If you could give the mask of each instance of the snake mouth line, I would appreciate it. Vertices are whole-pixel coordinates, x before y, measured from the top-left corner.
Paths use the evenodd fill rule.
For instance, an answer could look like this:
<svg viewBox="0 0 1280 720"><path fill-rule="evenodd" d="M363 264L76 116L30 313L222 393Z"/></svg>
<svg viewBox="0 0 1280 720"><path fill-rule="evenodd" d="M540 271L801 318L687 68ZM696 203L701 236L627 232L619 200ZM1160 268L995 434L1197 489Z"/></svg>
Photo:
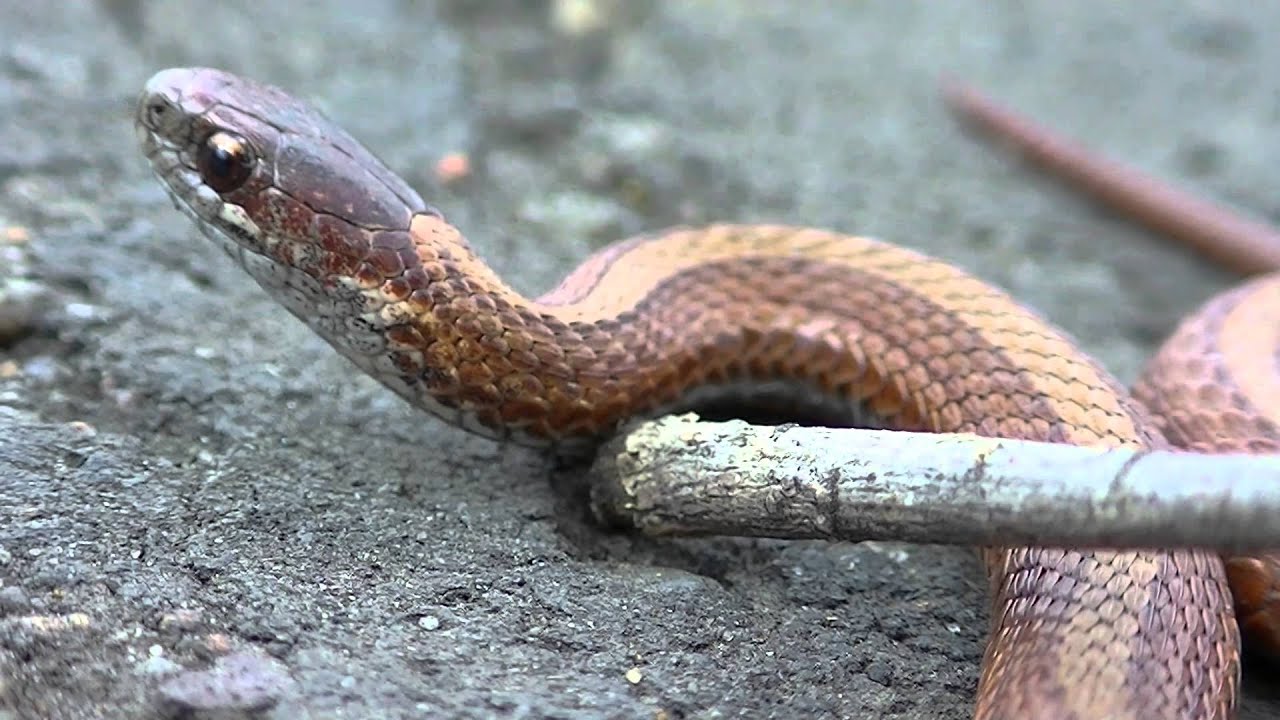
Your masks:
<svg viewBox="0 0 1280 720"><path fill-rule="evenodd" d="M147 122L144 111L139 110L136 125L140 144L153 174L160 182L174 207L190 219L202 234L273 295L289 297L301 295L313 290L299 272L292 270L270 256L250 231L241 226L248 218L238 218L236 222L216 222L210 218L222 217L234 207L224 201L200 179L198 171L188 157L190 144L187 140L176 141L163 137L158 129ZM310 326L314 326L312 319L293 304L285 302L286 309Z"/></svg>
<svg viewBox="0 0 1280 720"><path fill-rule="evenodd" d="M161 181L173 206L190 219L205 237L211 241L243 269L258 278L259 273L254 270L254 266L266 262L270 263L274 262L265 252L255 247L256 243L245 230L233 235L232 229L239 229L232 226L225 228L212 222L205 217L194 207L195 197L200 194L199 187L172 182L170 177L153 165L152 172Z"/></svg>
<svg viewBox="0 0 1280 720"><path fill-rule="evenodd" d="M136 123L140 143L152 174L159 180L174 206L196 224L204 233L212 239L238 244L227 233L215 238L210 232L218 230L209 220L226 203L200 181L193 163L186 157L187 151L185 145L162 137L157 129L149 125L140 113ZM197 208L197 203L205 209L204 214Z"/></svg>

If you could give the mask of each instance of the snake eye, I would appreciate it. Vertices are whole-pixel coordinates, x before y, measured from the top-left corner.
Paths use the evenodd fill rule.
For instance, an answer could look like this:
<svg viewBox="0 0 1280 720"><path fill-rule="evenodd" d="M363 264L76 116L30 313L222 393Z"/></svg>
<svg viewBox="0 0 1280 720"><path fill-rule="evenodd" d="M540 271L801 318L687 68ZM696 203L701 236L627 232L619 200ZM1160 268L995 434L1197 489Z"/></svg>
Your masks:
<svg viewBox="0 0 1280 720"><path fill-rule="evenodd" d="M243 185L251 174L256 158L248 141L237 135L222 130L209 135L203 142L196 153L196 165L203 181L216 192L223 193L234 191Z"/></svg>

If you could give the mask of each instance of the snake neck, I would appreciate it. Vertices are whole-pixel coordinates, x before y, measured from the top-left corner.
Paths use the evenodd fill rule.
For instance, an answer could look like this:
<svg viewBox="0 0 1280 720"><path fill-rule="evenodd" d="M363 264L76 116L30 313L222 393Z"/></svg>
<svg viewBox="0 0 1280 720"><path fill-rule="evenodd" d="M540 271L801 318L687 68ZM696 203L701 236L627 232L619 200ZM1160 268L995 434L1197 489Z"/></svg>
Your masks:
<svg viewBox="0 0 1280 720"><path fill-rule="evenodd" d="M781 226L716 226L671 231L614 245L588 259L553 291L537 299L522 296L479 259L459 231L436 214L420 213L406 230L351 230L351 236L291 233L262 229L280 242L266 255L240 258L264 287L365 372L424 410L481 435L539 446L591 445L629 419L719 401L734 405L781 401L773 414L796 412L827 424L989 434L1058 441L1115 443L1134 432L1127 408L1058 403L1036 383L1066 377L1107 391L1116 384L1090 362L1070 355L1070 344L1002 294L943 263L870 239Z"/></svg>
<svg viewBox="0 0 1280 720"><path fill-rule="evenodd" d="M292 241L293 234L262 227L273 240L266 253L232 252L263 287L359 368L418 407L482 436L565 449L592 445L626 420L690 407L727 414L755 411L750 417L811 420L823 424L887 426L846 394L821 385L795 351L797 312L782 312L791 300L753 295L771 274L802 272L796 268L751 267L734 247L713 251L676 240L640 238L610 246L583 263L555 289L539 298L528 298L503 281L475 252L459 231L436 214L416 214L407 231L361 231L359 239ZM669 252L697 261L682 269L664 254ZM630 282L619 282L618 272L631 274ZM831 356L849 352L830 348Z"/></svg>

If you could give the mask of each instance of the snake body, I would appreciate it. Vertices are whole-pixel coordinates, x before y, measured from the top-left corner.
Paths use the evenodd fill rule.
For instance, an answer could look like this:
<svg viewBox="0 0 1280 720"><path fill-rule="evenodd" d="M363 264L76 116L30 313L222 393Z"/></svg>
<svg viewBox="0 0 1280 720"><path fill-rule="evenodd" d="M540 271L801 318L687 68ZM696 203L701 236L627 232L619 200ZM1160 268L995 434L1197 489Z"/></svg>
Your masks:
<svg viewBox="0 0 1280 720"><path fill-rule="evenodd" d="M212 69L172 69L154 75L139 98L136 120L143 151L177 205L281 303L363 370L420 408L481 435L537 446L592 445L631 418L721 397L762 402L780 398L806 404L841 423L1114 446L1163 446L1162 426L1101 367L1051 324L998 290L945 263L885 242L808 228L731 224L673 230L620 242L594 254L547 295L530 299L516 292L480 260L459 231L354 139L307 106L275 88ZM992 591L992 627L979 682L975 714L978 718L1226 718L1234 712L1239 678L1238 633L1223 560L1197 550L1132 552L1016 547L984 549Z"/></svg>
<svg viewBox="0 0 1280 720"><path fill-rule="evenodd" d="M1150 178L1137 170L1087 151L1076 143L1040 127L1002 107L972 88L949 83L944 94L957 113L1021 151L1025 156L1096 199L1153 230L1178 239L1223 266L1256 278L1209 300L1181 323L1145 366L1131 394L1151 411L1155 425L1173 446L1201 452L1280 453L1280 231ZM1280 657L1280 552L1225 559L1238 622L1255 647L1271 657Z"/></svg>

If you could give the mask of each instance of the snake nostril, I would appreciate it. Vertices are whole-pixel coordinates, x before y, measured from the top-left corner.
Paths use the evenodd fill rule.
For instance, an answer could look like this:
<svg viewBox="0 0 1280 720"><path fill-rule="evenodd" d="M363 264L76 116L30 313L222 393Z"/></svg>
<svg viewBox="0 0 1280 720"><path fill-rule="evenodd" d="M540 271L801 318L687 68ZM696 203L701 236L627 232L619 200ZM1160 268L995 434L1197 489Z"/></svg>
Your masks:
<svg viewBox="0 0 1280 720"><path fill-rule="evenodd" d="M158 129L163 126L170 114L168 105L163 98L153 97L146 101L143 107L142 118L146 125L153 129Z"/></svg>

